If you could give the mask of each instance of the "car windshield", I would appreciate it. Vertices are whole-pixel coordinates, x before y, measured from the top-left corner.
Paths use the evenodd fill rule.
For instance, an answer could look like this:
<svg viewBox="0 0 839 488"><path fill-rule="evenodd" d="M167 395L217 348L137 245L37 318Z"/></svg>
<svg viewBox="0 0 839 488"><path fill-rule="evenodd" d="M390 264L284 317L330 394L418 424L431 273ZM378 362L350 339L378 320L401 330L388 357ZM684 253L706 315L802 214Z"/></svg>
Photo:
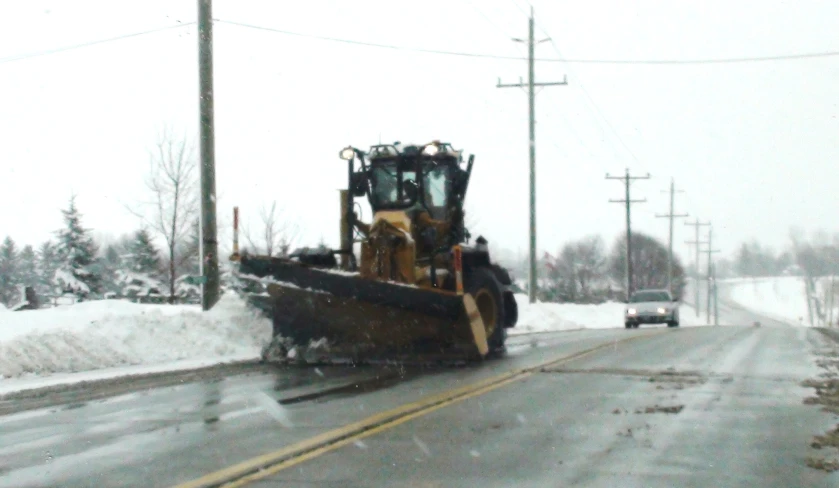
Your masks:
<svg viewBox="0 0 839 488"><path fill-rule="evenodd" d="M632 295L630 301L631 303L648 302L666 302L671 300L669 293L665 291L641 291Z"/></svg>

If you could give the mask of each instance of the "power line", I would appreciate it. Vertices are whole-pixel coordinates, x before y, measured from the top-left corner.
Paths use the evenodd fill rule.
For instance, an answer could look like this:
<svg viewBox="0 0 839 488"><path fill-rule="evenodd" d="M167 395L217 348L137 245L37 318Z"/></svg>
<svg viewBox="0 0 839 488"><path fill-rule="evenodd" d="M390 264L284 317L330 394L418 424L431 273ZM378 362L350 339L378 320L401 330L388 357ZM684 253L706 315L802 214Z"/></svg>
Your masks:
<svg viewBox="0 0 839 488"><path fill-rule="evenodd" d="M639 59L619 60L607 59L571 58L534 58L535 61L544 62L597 64L654 65L660 65L677 64L682 65L701 64L737 63L799 59L839 56L839 51L828 51L824 52L818 52L758 57L747 57L716 59L665 59L661 60ZM277 33L286 35L354 45L404 51L482 59L521 61L527 60L527 57L456 51L421 48L382 43L363 41L304 33L221 19L214 19L215 22Z"/></svg>
<svg viewBox="0 0 839 488"><path fill-rule="evenodd" d="M808 59L839 56L839 51L823 51L821 52L795 53L783 55L725 58L720 59L710 58L688 59L623 59L563 58L535 58L535 61L544 62L593 64L656 65L724 64L791 60ZM517 61L527 60L525 56L513 56L430 49L362 41L303 33L214 18L214 22L267 31L287 35L369 47L472 58ZM186 22L181 24L122 35L48 50L1 58L0 64L63 52L179 28L193 25L197 22Z"/></svg>
<svg viewBox="0 0 839 488"><path fill-rule="evenodd" d="M530 17L526 11L519 5L517 1L513 0L510 0L513 5L527 18L529 18ZM528 3L531 9L532 9L532 5L529 4L529 1Z"/></svg>
<svg viewBox="0 0 839 488"><path fill-rule="evenodd" d="M170 30L177 29L196 24L196 22L187 22L176 25L169 26L107 38L64 47L56 48L43 51L13 56L4 58L0 58L0 64L11 62L64 52L92 46L131 38L150 34Z"/></svg>
<svg viewBox="0 0 839 488"><path fill-rule="evenodd" d="M793 60L839 56L839 51L826 51L822 52L798 53L783 55L777 55L746 57L724 58L674 59L663 59L659 60L643 59L622 60L608 59L578 59L556 60L570 63L603 64L655 65L689 65L712 64L725 64L759 62Z"/></svg>
<svg viewBox="0 0 839 488"><path fill-rule="evenodd" d="M590 95L577 76L577 85L595 112L595 119L600 126L600 123L596 116L600 117L620 144L638 165L645 167L639 159L618 134L616 130L609 120L605 116L602 111ZM539 26L540 30L549 38L551 46L561 59L563 56L556 43L547 31L543 27ZM572 77L576 77L574 71L568 67Z"/></svg>

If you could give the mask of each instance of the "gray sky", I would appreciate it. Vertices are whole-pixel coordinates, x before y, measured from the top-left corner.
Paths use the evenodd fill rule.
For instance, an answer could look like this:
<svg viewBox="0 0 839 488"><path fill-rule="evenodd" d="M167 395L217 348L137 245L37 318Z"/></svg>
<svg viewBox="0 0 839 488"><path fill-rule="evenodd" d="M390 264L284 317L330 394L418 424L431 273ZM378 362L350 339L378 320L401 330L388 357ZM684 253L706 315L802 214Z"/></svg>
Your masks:
<svg viewBox="0 0 839 488"><path fill-rule="evenodd" d="M633 227L666 239L667 221L653 216L667 211L666 189L672 176L684 194L677 195L677 210L714 222L716 243L727 254L742 240L755 237L777 248L787 244L790 227L835 230L837 156L839 56L812 59L733 64L658 65L538 62L536 70L539 81L569 80L570 86L546 88L537 98L537 151L539 248L555 251L564 242L592 233L603 234L609 242L624 229L623 208L607 199L623 197L620 183L603 179L606 172L652 173L653 179L633 184L633 197L649 199L634 208ZM467 208L478 224L474 230L498 246L525 250L527 245L527 97L520 89L496 89L496 79L513 83L526 74L525 61L468 58L375 48L306 38L221 23L215 29L218 212L228 226L233 205L240 205L244 217L272 198L304 227L303 240L314 244L321 236L337 245L338 189L345 184L345 167L336 154L346 143L366 147L377 142L446 140L477 157ZM74 191L88 227L114 235L136 229L138 221L122 207L145 197L142 180L148 167L148 150L165 123L192 137L197 133L197 43L195 25L18 61L9 58L196 20L196 0L98 1L0 1L0 209L0 234L13 236L20 243L39 243L61 226L59 210ZM642 0L637 2L534 0L539 36L554 39L536 47L539 57L577 59L683 59L748 57L839 50L835 34L839 2L749 0L688 2ZM528 35L524 0L464 0L401 2L379 0L282 2L266 0L215 0L215 18L308 34L410 47L516 56L525 48L509 39ZM678 223L675 249L685 255L689 229Z"/></svg>

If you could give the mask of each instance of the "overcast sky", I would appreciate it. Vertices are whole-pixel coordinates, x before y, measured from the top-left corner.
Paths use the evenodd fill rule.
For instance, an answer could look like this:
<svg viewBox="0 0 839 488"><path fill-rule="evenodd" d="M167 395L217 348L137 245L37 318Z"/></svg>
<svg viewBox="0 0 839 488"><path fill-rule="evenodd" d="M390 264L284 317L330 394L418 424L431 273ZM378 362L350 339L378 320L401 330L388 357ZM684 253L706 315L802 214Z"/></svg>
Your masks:
<svg viewBox="0 0 839 488"><path fill-rule="evenodd" d="M624 208L607 200L624 196L619 182L604 179L606 172L652 174L652 179L634 183L632 197L649 200L634 207L633 228L667 239L667 222L654 214L667 212L669 178L684 192L676 196L676 210L714 223L716 244L728 254L743 240L756 238L778 248L788 243L790 228L835 230L837 160L839 57L745 63L668 65L538 62L537 81L557 81L568 75L569 85L545 88L537 97L537 155L539 248L555 252L564 242L597 232L611 241L624 230ZM345 167L336 154L347 143L363 147L379 142L445 140L477 156L467 207L478 232L500 247L525 250L527 246L527 96L519 89L496 89L496 80L515 82L527 73L525 61L461 57L383 49L293 36L218 22L215 28L216 127L218 212L228 226L233 205L239 205L245 219L260 205L275 200L303 226L302 242L315 244L321 238L338 245L338 189L345 185ZM195 140L198 120L197 38L195 25L41 56L18 57L196 20L196 0L0 1L0 235L12 235L18 242L38 244L61 226L60 210L74 191L88 227L113 236L136 229L139 221L123 208L145 197L142 179L148 167L148 152L160 128L167 124ZM554 39L536 47L542 58L637 60L755 57L839 50L836 34L839 2L750 0L687 2L534 0L538 36ZM510 38L528 35L525 0L325 1L215 0L214 18L300 33L408 47L513 56L527 52ZM677 223L676 248L685 258L692 234L682 221Z"/></svg>

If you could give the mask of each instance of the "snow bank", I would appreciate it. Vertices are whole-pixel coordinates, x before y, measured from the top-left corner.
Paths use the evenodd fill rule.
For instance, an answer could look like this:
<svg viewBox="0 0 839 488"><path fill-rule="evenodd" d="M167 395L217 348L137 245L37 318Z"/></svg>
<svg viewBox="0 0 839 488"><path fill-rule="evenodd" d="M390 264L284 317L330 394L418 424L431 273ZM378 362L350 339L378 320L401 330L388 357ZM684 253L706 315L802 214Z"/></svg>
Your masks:
<svg viewBox="0 0 839 488"><path fill-rule="evenodd" d="M616 302L609 302L597 305L546 303L540 302L530 305L527 295L521 294L515 294L519 312L519 318L516 326L507 332L512 335L541 332L587 329L624 328L624 316L625 304ZM705 321L696 318L694 309L686 304L680 304L680 321L682 326L691 326L706 325Z"/></svg>
<svg viewBox="0 0 839 488"><path fill-rule="evenodd" d="M807 302L804 281L799 277L780 277L745 279L734 279L722 281L720 288L725 287L730 299L746 309L777 320L794 324L809 325Z"/></svg>
<svg viewBox="0 0 839 488"><path fill-rule="evenodd" d="M27 375L41 375L87 371L124 366L155 365L184 360L202 360L216 363L258 357L262 346L271 339L271 323L249 307L235 294L227 293L210 312L202 312L199 305L142 305L120 300L93 301L47 309L6 313L0 319L0 378L7 378L1 382Z"/></svg>

